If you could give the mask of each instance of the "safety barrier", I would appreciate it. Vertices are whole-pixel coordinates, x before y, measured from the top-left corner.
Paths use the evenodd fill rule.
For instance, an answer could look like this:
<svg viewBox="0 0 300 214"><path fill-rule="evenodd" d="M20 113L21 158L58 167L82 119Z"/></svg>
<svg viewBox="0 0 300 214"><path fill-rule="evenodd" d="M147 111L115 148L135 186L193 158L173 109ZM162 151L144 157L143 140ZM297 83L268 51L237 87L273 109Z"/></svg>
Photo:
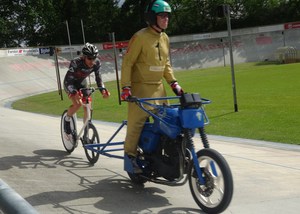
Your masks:
<svg viewBox="0 0 300 214"><path fill-rule="evenodd" d="M24 199L17 193L7 185L4 181L0 179L0 210L1 210L6 214L38 214L38 212Z"/></svg>

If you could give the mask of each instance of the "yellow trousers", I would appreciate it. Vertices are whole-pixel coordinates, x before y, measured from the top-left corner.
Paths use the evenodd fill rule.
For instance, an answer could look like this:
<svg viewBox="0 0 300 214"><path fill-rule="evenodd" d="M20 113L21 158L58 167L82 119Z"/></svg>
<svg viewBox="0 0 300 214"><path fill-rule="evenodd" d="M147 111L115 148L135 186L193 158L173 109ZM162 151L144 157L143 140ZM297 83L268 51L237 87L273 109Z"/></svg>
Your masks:
<svg viewBox="0 0 300 214"><path fill-rule="evenodd" d="M134 156L136 156L137 152L137 147L141 132L143 128L144 124L146 120L149 116L149 114L148 114L138 107L138 105L134 103L128 103L128 113L127 130L127 134L125 140L124 149L126 154Z"/></svg>
<svg viewBox="0 0 300 214"><path fill-rule="evenodd" d="M141 132L143 128L145 122L150 115L144 111L135 103L130 103L129 101L128 106L127 131L127 135L126 135L124 147L125 153L129 155L136 156L137 152L137 147L139 140ZM156 84L145 84L137 83L132 85L132 95L141 98L146 98L161 97L166 96L166 92L164 87L162 83ZM169 103L165 100L161 100L159 101L151 101L151 103L161 104L164 103ZM146 108L149 109L149 106L145 105Z"/></svg>

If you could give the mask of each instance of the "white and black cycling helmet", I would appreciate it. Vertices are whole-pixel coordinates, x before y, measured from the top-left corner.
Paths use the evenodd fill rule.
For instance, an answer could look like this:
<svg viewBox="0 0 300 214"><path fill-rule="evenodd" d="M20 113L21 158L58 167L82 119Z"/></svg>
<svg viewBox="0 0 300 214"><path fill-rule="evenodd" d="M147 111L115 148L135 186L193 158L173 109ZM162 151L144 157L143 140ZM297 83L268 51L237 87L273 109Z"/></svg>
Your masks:
<svg viewBox="0 0 300 214"><path fill-rule="evenodd" d="M96 46L89 43L86 43L82 50L82 54L85 56L93 58L96 58L98 55L98 50Z"/></svg>

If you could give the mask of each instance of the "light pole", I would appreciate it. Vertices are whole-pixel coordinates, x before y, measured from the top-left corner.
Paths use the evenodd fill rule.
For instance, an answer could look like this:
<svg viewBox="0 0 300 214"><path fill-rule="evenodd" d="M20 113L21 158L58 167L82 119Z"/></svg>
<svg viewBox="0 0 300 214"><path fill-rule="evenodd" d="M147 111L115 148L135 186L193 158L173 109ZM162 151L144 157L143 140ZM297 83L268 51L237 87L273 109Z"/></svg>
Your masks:
<svg viewBox="0 0 300 214"><path fill-rule="evenodd" d="M119 81L118 68L117 59L116 48L115 33L113 32L111 33L109 33L110 40L111 40L113 45L114 55L115 66L116 74L117 88L119 101L119 105L121 105L120 92Z"/></svg>
<svg viewBox="0 0 300 214"><path fill-rule="evenodd" d="M73 56L71 46L71 42L69 28L68 22L66 19L66 25L68 36L69 43L70 49L71 58L73 58Z"/></svg>
<svg viewBox="0 0 300 214"><path fill-rule="evenodd" d="M230 13L230 6L225 4L226 5L222 5L224 15L225 15L227 21L227 25L229 41L230 57L231 72L232 80L233 97L234 101L234 108L235 112L238 112L238 106L237 102L236 87L235 79L234 64L233 57L232 40L231 28Z"/></svg>
<svg viewBox="0 0 300 214"><path fill-rule="evenodd" d="M83 44L87 43L85 41L85 35L84 31L83 22L81 18L81 24L82 32L83 40Z"/></svg>

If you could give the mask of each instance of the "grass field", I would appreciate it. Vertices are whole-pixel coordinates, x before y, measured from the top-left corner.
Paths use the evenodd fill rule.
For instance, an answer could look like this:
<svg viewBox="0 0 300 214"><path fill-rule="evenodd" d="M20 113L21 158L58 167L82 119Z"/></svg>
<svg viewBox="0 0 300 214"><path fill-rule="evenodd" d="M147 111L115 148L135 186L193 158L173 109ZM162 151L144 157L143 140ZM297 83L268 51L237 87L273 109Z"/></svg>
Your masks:
<svg viewBox="0 0 300 214"><path fill-rule="evenodd" d="M286 143L300 145L300 137L299 133L300 123L300 63L290 64L254 63L247 63L243 64L235 65L235 72L238 112L234 112L234 105L230 66L177 72L175 74L180 84L186 92L198 92L201 96L212 100L212 104L206 106L206 112L210 120L210 124L205 128L208 134L220 135ZM26 111L55 115L60 115L64 109L70 105L70 102L64 93L64 101L60 101L60 96L57 91L26 98L13 103L13 108ZM93 118L99 120L115 122L120 122L126 118L127 108L126 103L118 104L118 99L116 85L116 81L106 82L106 86L111 92L112 96L108 99L102 99L99 92L95 94L94 101L94 109ZM167 87L168 94L173 96L173 92Z"/></svg>

